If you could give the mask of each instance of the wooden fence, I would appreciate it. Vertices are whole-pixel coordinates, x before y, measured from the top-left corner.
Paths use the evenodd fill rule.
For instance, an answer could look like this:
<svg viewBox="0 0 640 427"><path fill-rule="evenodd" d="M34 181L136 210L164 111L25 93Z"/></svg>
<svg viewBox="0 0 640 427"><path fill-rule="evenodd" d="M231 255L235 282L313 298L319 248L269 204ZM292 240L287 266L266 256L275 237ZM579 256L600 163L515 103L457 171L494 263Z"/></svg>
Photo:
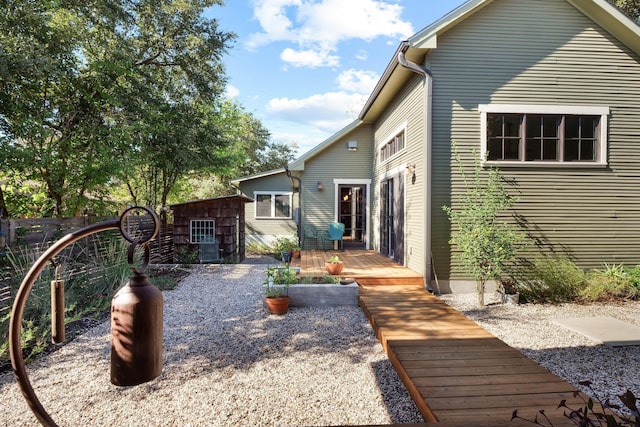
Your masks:
<svg viewBox="0 0 640 427"><path fill-rule="evenodd" d="M7 239L7 244L13 251L21 247L23 252L41 253L54 242L68 233L96 222L92 217L58 219L54 218L7 220L0 221L2 225L0 230ZM150 243L150 263L155 264L172 264L174 259L173 234L173 224L161 225L158 235ZM12 307L14 295L12 294L7 271L0 268L0 318L6 315ZM96 253L97 234L76 243L78 251L86 250L91 253ZM85 274L92 275L92 271L84 271ZM0 257L7 256L0 253Z"/></svg>

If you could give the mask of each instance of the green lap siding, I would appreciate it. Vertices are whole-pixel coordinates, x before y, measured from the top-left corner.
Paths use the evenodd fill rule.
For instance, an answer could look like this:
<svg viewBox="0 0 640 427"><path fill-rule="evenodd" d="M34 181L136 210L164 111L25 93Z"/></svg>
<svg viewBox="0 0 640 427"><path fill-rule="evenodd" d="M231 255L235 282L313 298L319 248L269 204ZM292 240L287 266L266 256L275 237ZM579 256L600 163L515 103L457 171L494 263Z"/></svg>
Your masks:
<svg viewBox="0 0 640 427"><path fill-rule="evenodd" d="M268 244L272 243L275 238L282 237L293 237L297 232L294 214L295 209L299 205L297 192L292 194L292 201L291 218L272 218L264 219L255 217L256 202L245 204L246 229L245 229L247 241L260 241ZM294 191L291 182L284 172L252 180L245 181L240 184L242 194L255 200L255 191L267 192L290 193Z"/></svg>
<svg viewBox="0 0 640 427"><path fill-rule="evenodd" d="M620 262L635 265L640 257L640 69L638 56L564 0L497 0L438 38L438 48L427 54L426 65L434 75L433 88L433 251L439 277L454 280L465 276L452 257L448 241L450 237L449 223L440 206L447 205L458 207L463 185L451 152L451 141L456 141L467 167L472 168L471 149L480 150L480 121L479 104L524 104L601 106L610 108L607 166L599 168L569 167L501 167L503 175L514 183L511 193L521 198L514 210L526 223L543 248L568 254L584 267L598 267L604 262Z"/></svg>

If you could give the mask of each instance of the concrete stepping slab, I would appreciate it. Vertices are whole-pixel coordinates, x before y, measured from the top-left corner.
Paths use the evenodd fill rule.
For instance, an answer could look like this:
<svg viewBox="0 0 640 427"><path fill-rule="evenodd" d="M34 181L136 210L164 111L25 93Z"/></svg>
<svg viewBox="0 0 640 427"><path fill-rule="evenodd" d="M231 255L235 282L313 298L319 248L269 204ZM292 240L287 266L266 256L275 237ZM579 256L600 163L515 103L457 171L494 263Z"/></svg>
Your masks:
<svg viewBox="0 0 640 427"><path fill-rule="evenodd" d="M593 317L554 319L554 323L581 334L595 341L611 347L620 346L640 345L640 327L614 318L602 316L597 316Z"/></svg>

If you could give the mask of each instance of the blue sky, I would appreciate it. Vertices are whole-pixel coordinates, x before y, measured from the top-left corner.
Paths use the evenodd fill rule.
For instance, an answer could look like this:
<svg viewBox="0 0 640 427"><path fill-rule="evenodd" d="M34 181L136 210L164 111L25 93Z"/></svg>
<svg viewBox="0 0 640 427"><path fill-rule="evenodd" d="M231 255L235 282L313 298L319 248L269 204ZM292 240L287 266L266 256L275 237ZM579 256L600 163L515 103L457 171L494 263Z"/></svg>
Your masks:
<svg viewBox="0 0 640 427"><path fill-rule="evenodd" d="M205 16L216 18L222 30L236 33L238 37L233 47L224 58L228 79L227 95L238 101L246 110L256 116L271 133L273 141L298 144L298 156L304 153L354 120L392 57L399 43L465 2L460 0L227 0L225 6L208 9Z"/></svg>

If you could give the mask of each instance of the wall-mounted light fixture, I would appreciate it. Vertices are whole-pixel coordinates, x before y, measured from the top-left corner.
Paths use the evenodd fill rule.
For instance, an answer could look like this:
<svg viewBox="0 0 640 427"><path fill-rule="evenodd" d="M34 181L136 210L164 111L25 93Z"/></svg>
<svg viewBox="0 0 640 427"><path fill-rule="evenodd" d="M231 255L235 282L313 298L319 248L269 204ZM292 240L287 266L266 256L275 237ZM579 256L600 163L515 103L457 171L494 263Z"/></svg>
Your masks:
<svg viewBox="0 0 640 427"><path fill-rule="evenodd" d="M414 163L412 164L408 164L406 167L405 171L405 175L410 175L411 177L411 183L414 184L415 184L416 180L416 173L415 175L416 164Z"/></svg>
<svg viewBox="0 0 640 427"><path fill-rule="evenodd" d="M324 188L323 183L320 181L318 181L317 185L317 189L320 191L322 191Z"/></svg>
<svg viewBox="0 0 640 427"><path fill-rule="evenodd" d="M347 145L349 151L357 151L358 146L358 142L356 141L348 141Z"/></svg>

